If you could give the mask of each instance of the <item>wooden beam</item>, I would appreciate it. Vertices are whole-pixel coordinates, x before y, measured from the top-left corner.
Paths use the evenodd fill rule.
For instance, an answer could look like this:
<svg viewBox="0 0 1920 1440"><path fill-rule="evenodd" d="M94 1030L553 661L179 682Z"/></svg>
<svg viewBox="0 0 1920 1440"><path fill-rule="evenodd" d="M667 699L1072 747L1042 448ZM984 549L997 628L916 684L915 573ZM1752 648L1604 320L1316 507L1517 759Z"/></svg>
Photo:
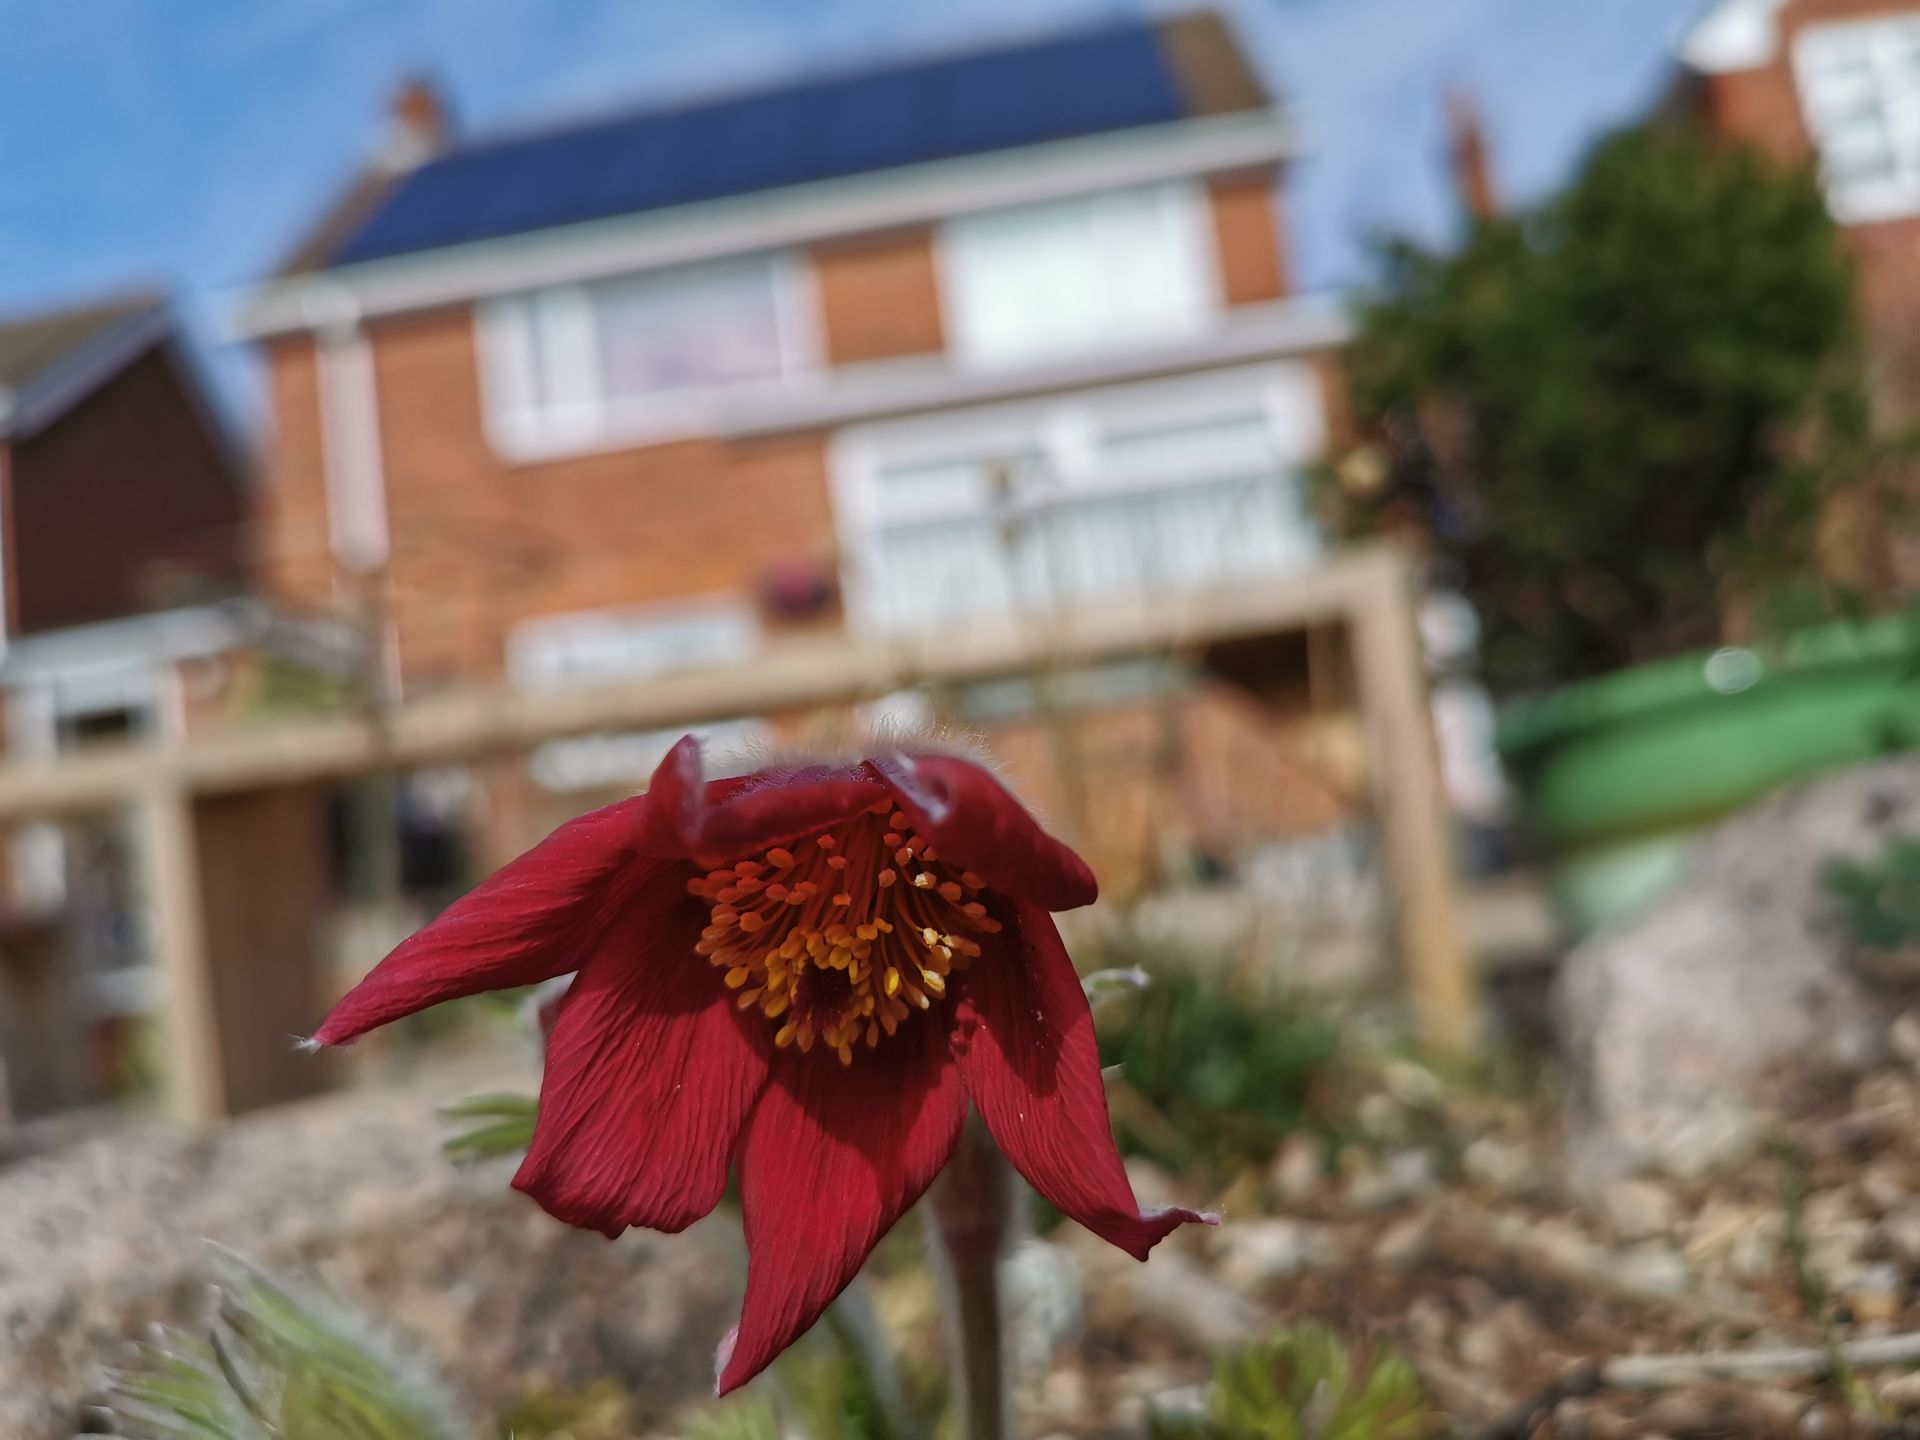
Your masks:
<svg viewBox="0 0 1920 1440"><path fill-rule="evenodd" d="M1424 1041L1441 1050L1462 1054L1474 1045L1478 1008L1461 932L1450 818L1440 781L1423 660L1413 621L1414 581L1408 567L1396 561L1370 570L1367 589L1349 620L1374 802L1388 862L1386 874L1414 1016Z"/></svg>
<svg viewBox="0 0 1920 1440"><path fill-rule="evenodd" d="M1391 551L1357 550L1293 579L1189 596L1118 602L1072 611L1039 625L1012 623L957 626L935 640L850 638L780 645L744 664L680 672L631 683L552 693L467 690L405 702L390 715L384 742L361 715L225 730L159 749L132 745L0 769L0 819L15 820L113 808L158 780L200 795L358 775L381 763L404 767L453 762L527 749L550 740L604 731L667 728L741 715L812 708L873 698L916 683L962 683L1024 673L1040 666L1085 663L1343 620L1380 591L1381 575L1402 573Z"/></svg>
<svg viewBox="0 0 1920 1440"><path fill-rule="evenodd" d="M170 1112L183 1123L202 1124L228 1112L216 984L208 938L193 796L178 784L149 783L135 797L142 875L151 908L166 1070L164 1081Z"/></svg>
<svg viewBox="0 0 1920 1440"><path fill-rule="evenodd" d="M1065 613L1038 624L977 624L954 628L934 640L844 639L778 646L747 664L663 676L632 684L549 694L465 691L406 702L378 730L360 715L231 730L160 749L131 747L0 769L0 820L136 806L140 816L147 880L154 907L176 1109L190 1119L219 1115L230 1103L219 1047L218 981L209 958L203 847L196 807L215 797L294 788L365 773L379 766L412 767L523 752L549 740L610 730L667 729L723 718L853 703L916 684L949 685L1332 624L1352 635L1391 894L1417 1023L1431 1043L1454 1050L1472 1040L1474 1005L1457 924L1449 828L1439 784L1419 650L1412 626L1410 570L1395 550L1355 549L1291 580L1186 596L1119 601Z"/></svg>

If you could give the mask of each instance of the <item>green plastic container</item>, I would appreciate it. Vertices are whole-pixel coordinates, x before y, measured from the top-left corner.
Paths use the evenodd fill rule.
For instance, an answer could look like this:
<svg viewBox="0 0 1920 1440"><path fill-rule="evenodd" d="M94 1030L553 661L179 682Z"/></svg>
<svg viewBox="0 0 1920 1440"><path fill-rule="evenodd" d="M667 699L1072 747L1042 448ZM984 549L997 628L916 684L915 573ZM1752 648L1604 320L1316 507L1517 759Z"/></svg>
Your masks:
<svg viewBox="0 0 1920 1440"><path fill-rule="evenodd" d="M1900 615L1802 630L1774 645L1722 650L1640 666L1508 707L1499 724L1499 748L1520 793L1528 825L1549 856L1549 878L1571 930L1581 935L1632 910L1672 883L1692 832L1787 783L1829 768L1920 745L1920 617Z"/></svg>

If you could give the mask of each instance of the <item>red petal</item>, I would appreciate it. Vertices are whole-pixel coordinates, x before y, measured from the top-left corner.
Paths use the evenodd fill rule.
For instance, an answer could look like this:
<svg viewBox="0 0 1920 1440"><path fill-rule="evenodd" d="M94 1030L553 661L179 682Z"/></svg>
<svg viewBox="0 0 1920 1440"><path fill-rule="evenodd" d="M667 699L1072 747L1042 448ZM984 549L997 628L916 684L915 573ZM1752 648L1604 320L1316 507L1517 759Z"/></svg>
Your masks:
<svg viewBox="0 0 1920 1440"><path fill-rule="evenodd" d="M539 1113L531 1148L513 1183L560 1220L615 1236L631 1225L676 1232L709 1212L723 1195L736 1138L766 1079L767 1026L758 1014L741 1016L715 968L693 952L706 916L703 908L657 891L660 903L633 905L606 929L568 994L549 1040Z"/></svg>
<svg viewBox="0 0 1920 1440"><path fill-rule="evenodd" d="M848 1067L825 1049L776 1051L772 1079L750 1121L740 1163L749 1269L741 1322L720 1346L717 1393L724 1394L749 1380L806 1330L855 1275L874 1245L927 1187L951 1154L966 1110L966 1097L948 1057L943 1027L931 1017L921 1017L871 1051L861 1046Z"/></svg>
<svg viewBox="0 0 1920 1440"><path fill-rule="evenodd" d="M969 761L952 756L893 753L869 760L870 767L885 780L919 832L931 840L942 857L956 867L977 872L993 888L1057 912L1093 903L1098 886L1089 867L1072 849L1049 835L1023 806L985 770Z"/></svg>
<svg viewBox="0 0 1920 1440"><path fill-rule="evenodd" d="M333 1009L312 1038L321 1045L343 1044L374 1028L444 1001L486 991L534 984L578 968L605 918L664 868L642 858L642 838L650 796L643 795L582 815L563 825L532 850L500 869L393 951Z"/></svg>
<svg viewBox="0 0 1920 1440"><path fill-rule="evenodd" d="M699 850L703 853L740 856L756 852L838 825L888 797L887 788L861 770L761 772L741 782L729 797L709 810L699 831Z"/></svg>
<svg viewBox="0 0 1920 1440"><path fill-rule="evenodd" d="M859 767L799 766L768 767L745 776L702 782L700 752L693 736L679 741L657 770L649 792L660 799L649 837L650 847L686 855L744 856L838 824L888 796L885 787Z"/></svg>
<svg viewBox="0 0 1920 1440"><path fill-rule="evenodd" d="M1213 1223L1216 1218L1180 1208L1142 1213L1133 1194L1112 1137L1092 1018L1082 988L1049 913L1035 905L1013 901L1002 916L1009 924L999 947L990 949L966 970L952 1034L953 1051L967 1090L1008 1161L1057 1209L1140 1260L1172 1229L1189 1222Z"/></svg>

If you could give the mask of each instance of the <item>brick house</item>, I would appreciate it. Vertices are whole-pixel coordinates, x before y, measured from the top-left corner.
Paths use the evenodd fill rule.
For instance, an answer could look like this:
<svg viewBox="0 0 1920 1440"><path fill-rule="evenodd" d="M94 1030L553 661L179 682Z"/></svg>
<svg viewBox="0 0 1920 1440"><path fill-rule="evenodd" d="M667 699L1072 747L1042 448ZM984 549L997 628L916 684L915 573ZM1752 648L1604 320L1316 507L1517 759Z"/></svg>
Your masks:
<svg viewBox="0 0 1920 1440"><path fill-rule="evenodd" d="M1226 27L1211 13L1139 20L522 135L456 140L430 90L412 84L396 103L389 144L247 306L241 326L264 354L277 425L260 515L262 581L277 599L317 614L378 598L401 691L498 680L538 689L742 659L796 631L832 626L879 638L1035 613L1143 588L1173 591L1285 575L1316 557L1300 471L1321 451L1329 425L1327 367L1343 326L1336 307L1290 293L1277 185L1293 136ZM602 745L535 757L550 790L630 775L647 757ZM1123 705L1139 681L1115 673L1094 687ZM1019 710L1001 687L978 713Z"/></svg>
<svg viewBox="0 0 1920 1440"><path fill-rule="evenodd" d="M250 584L246 532L252 500L251 465L224 423L168 305L152 296L132 296L0 321L0 697L6 758L33 763L95 743L176 738L234 696L243 662L270 630L257 607L239 600ZM125 864L126 834L117 817L60 827L42 822L15 828L0 842L0 1111L29 1111L100 1088L81 1037L96 1035L150 1003Z"/></svg>
<svg viewBox="0 0 1920 1440"><path fill-rule="evenodd" d="M1832 212L1855 258L1876 396L1891 414L1911 416L1920 401L1920 5L1894 0L1719 0L1686 35L1680 49L1685 72L1681 102L1717 133L1751 143L1782 159L1818 165Z"/></svg>

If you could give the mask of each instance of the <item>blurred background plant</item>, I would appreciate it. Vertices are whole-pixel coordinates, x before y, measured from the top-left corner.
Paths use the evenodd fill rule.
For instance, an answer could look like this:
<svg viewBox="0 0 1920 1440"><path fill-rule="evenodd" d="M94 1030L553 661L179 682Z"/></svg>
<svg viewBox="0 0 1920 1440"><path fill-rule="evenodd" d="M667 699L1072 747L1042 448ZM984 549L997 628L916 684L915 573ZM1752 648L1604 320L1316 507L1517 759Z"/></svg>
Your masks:
<svg viewBox="0 0 1920 1440"><path fill-rule="evenodd" d="M1533 208L1476 219L1463 244L1440 252L1398 239L1381 247L1381 287L1363 310L1351 357L1353 406L1366 442L1318 473L1319 508L1339 533L1412 535L1451 560L1484 625L1484 674L1500 690L1552 684L1720 640L1734 612L1765 613L1767 596L1791 591L1802 614L1812 594L1828 615L1859 569L1818 553L1827 501L1840 490L1868 491L1909 446L1875 436L1857 358L1851 275L1813 173L1657 120L1604 140L1568 188Z"/></svg>
<svg viewBox="0 0 1920 1440"><path fill-rule="evenodd" d="M143 1440L455 1440L469 1434L452 1393L358 1313L323 1292L294 1286L228 1251L215 1250L209 1317L200 1333L166 1329L142 1348L139 1366L110 1375L101 1418L111 1427L101 1433Z"/></svg>
<svg viewBox="0 0 1920 1440"><path fill-rule="evenodd" d="M1829 863L1824 876L1826 887L1834 902L1838 920L1851 942L1861 950L1886 954L1920 953L1920 837L1902 837L1891 842L1878 854L1864 860L1837 859Z"/></svg>
<svg viewBox="0 0 1920 1440"><path fill-rule="evenodd" d="M1347 1346L1334 1332L1318 1324L1303 1324L1280 1331L1219 1359L1204 1410L1193 1416L1154 1415L1149 1429L1153 1440L1411 1440L1442 1433L1412 1368L1394 1352Z"/></svg>
<svg viewBox="0 0 1920 1440"><path fill-rule="evenodd" d="M1309 1003L1262 978L1227 972L1213 956L1210 974L1163 948L1122 940L1106 961L1140 965L1149 982L1132 996L1108 1001L1114 1019L1102 1029L1102 1059L1110 1067L1109 1098L1122 1148L1174 1172L1196 1172L1222 1188L1247 1170L1264 1165L1293 1130L1314 1123L1313 1094L1338 1048L1338 1023L1324 1003Z"/></svg>

